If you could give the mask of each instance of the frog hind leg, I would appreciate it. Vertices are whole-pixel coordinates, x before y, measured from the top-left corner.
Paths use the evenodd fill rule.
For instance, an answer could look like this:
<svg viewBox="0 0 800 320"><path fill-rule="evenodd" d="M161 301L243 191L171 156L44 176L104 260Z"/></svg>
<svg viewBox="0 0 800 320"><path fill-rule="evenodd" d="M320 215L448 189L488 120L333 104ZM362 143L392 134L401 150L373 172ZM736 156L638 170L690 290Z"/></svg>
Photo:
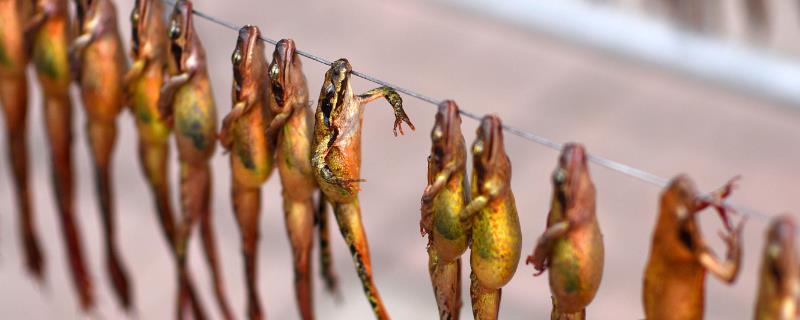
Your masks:
<svg viewBox="0 0 800 320"><path fill-rule="evenodd" d="M213 218L210 209L210 191L211 179L210 168L207 164L205 167L208 171L204 174L208 177L204 193L199 197L195 198L195 200L202 203L202 208L199 215L200 223L200 235L206 260L210 270L216 300L224 319L233 319L233 315L224 289L224 282L222 278L222 271L219 263L216 242L213 230Z"/></svg>
<svg viewBox="0 0 800 320"><path fill-rule="evenodd" d="M314 318L313 307L313 297L311 277L311 251L313 243L313 229L315 209L311 197L304 200L295 200L288 196L284 189L284 204L285 224L292 250L294 265L294 281L296 297L301 318L305 320L311 320Z"/></svg>
<svg viewBox="0 0 800 320"><path fill-rule="evenodd" d="M338 277L336 274L333 264L333 260L332 249L330 245L330 239L329 218L327 210L327 206L328 204L323 193L319 191L319 198L315 215L319 240L320 250L319 256L321 269L321 275L325 283L326 290L333 295L337 295L338 291Z"/></svg>
<svg viewBox="0 0 800 320"><path fill-rule="evenodd" d="M494 320L498 319L500 302L501 302L502 289L491 289L481 285L474 272L470 276L471 281L470 290L471 299L474 318L477 320Z"/></svg>
<svg viewBox="0 0 800 320"><path fill-rule="evenodd" d="M44 113L47 136L51 151L51 162L54 193L56 197L59 217L69 262L72 280L78 292L81 307L85 312L93 309L95 302L92 281L83 254L81 239L74 210L72 147L72 111L69 94L65 92L60 94L46 94L44 98Z"/></svg>
<svg viewBox="0 0 800 320"><path fill-rule="evenodd" d="M460 315L461 301L461 258L451 261L445 261L440 259L439 255L434 246L428 246L429 260L429 271L437 304L439 311L439 317L441 320L450 319L459 319Z"/></svg>
<svg viewBox="0 0 800 320"><path fill-rule="evenodd" d="M207 162L195 163L182 162L180 170L180 192L182 217L175 234L174 245L178 263L178 295L177 299L178 305L177 311L178 319L184 319L183 307L191 303L194 319L204 319L205 317L194 289L188 269L187 252L188 244L192 229L198 220L204 207L208 206L208 197L210 193L210 168Z"/></svg>
<svg viewBox="0 0 800 320"><path fill-rule="evenodd" d="M139 152L140 162L148 184L153 195L160 226L163 235L171 247L171 252L175 254L174 246L175 228L175 220L173 211L170 201L170 196L168 178L168 173L169 145L165 142L153 142L139 141Z"/></svg>
<svg viewBox="0 0 800 320"><path fill-rule="evenodd" d="M350 249L357 272L368 300L375 314L377 319L390 319L382 301L372 276L371 263L366 235L363 227L358 199L354 199L351 203L334 203L334 212L342 235L347 244Z"/></svg>
<svg viewBox="0 0 800 320"><path fill-rule="evenodd" d="M247 310L249 319L262 319L263 315L258 291L257 270L257 258L259 237L260 197L260 189L256 188L249 188L241 186L234 181L233 184L233 204L236 217L241 233L242 253L244 264L247 293Z"/></svg>
<svg viewBox="0 0 800 320"><path fill-rule="evenodd" d="M27 135L27 116L28 94L26 76L18 76L0 80L0 104L3 108L5 116L7 132L7 151L11 165L19 215L19 226L21 241L23 245L26 270L38 281L44 281L45 260L42 252L34 218L29 183Z"/></svg>
<svg viewBox="0 0 800 320"><path fill-rule="evenodd" d="M91 122L87 123L87 131L94 162L95 176L95 185L100 207L103 233L105 239L106 259L106 267L115 293L124 309L130 310L133 304L131 293L131 287L128 273L121 260L117 249L117 245L111 174L111 157L117 136L117 130L115 122Z"/></svg>
<svg viewBox="0 0 800 320"><path fill-rule="evenodd" d="M551 320L586 320L586 313L585 308L577 312L573 313L569 313L558 310L558 305L555 297L551 297L553 307L551 313Z"/></svg>

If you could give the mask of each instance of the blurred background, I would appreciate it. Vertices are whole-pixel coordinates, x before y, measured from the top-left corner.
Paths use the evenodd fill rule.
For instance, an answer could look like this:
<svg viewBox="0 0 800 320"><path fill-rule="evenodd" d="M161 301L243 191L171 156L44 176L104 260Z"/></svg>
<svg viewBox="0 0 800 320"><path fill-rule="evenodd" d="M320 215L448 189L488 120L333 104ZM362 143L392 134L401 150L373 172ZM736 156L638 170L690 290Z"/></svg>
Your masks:
<svg viewBox="0 0 800 320"><path fill-rule="evenodd" d="M452 98L464 109L478 113L497 113L509 124L561 142L575 141L585 144L589 152L668 177L687 172L703 191L711 191L739 173L744 177L731 200L769 215L800 210L800 108L800 72L798 68L800 9L795 1L763 0L765 14L753 19L752 1L567 0L505 1L501 5L488 0L390 1L349 0L319 1L196 0L194 8L238 24L257 24L268 38L293 38L299 48L329 59L347 57L355 69L439 99ZM362 213L372 255L374 276L390 314L396 319L430 319L438 317L427 271L426 240L419 235L419 198L426 184L426 161L430 148L429 135L435 109L428 104L404 95L406 109L418 131L395 138L391 134L393 116L384 101L368 105L364 123ZM126 111L119 117L120 135L113 164L120 247L134 282L136 313L126 316L117 306L102 268L102 240L83 125L85 116L75 90L74 152L77 174L77 210L99 302L98 315L104 318L166 319L173 316L175 287L174 266L158 227L151 197L139 168L132 115ZM28 137L36 216L47 259L47 281L39 286L24 273L16 227L16 211L6 156L0 162L0 314L7 319L72 319L81 317L69 278L50 183L49 156L44 137L38 84L32 84ZM642 276L657 211L660 189L601 167L590 167L598 193L598 214L605 237L606 261L602 287L588 310L588 319L641 319ZM298 319L293 296L291 254L284 227L279 178L275 172L264 188L259 256L260 291L268 318ZM550 178L558 153L507 133L505 146L513 164L512 188L516 196L523 234L523 260L545 227L551 191ZM214 162L213 206L226 289L238 318L244 318L245 296L238 230L231 209L228 159L218 147ZM711 278L707 279L707 319L741 319L751 317L757 286L757 276L766 222L752 217L745 228L745 263L738 281L729 287ZM331 235L343 296L338 302L324 292L315 277L315 310L319 319L368 319L372 317L346 246L334 226ZM522 263L503 293L500 319L544 319L551 310L547 277L532 277L533 268ZM237 33L197 18L195 25L205 45L220 119L230 110L231 56ZM195 231L189 259L208 314L219 318ZM705 237L720 255L725 251L715 232L722 227L712 212L701 215ZM304 58L312 98L316 99L326 67ZM121 30L128 46L131 0L117 1ZM472 319L468 293L468 277L464 277L462 319ZM464 118L463 130L468 143L472 143L477 122ZM354 89L359 93L377 86L354 77ZM174 161L171 178L177 183Z"/></svg>

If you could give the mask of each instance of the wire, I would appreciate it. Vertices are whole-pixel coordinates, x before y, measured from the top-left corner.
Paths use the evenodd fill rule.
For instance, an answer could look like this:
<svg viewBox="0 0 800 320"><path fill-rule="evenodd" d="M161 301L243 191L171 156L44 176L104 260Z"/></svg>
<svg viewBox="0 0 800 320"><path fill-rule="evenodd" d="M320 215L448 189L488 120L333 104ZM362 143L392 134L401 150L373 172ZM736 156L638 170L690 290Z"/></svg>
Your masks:
<svg viewBox="0 0 800 320"><path fill-rule="evenodd" d="M646 171L607 158L587 153L587 160L603 167L637 179L646 183L662 188L667 187L669 183L668 179ZM351 74L368 81L391 88L407 95L434 105L438 105L442 101L396 85L359 71L352 70ZM503 129L511 134L557 151L562 151L563 144L554 141L526 130L503 124ZM241 27L235 24L212 16L193 8L193 14L215 24L237 32ZM747 207L726 203L726 205L742 215L753 217L766 221L771 220L771 216ZM306 51L296 50L298 54L307 58L328 66L332 65L331 61ZM472 112L459 108L460 115L480 122L482 116ZM273 45L277 44L277 40L261 35L260 40ZM161 0L164 2L174 6L175 0ZM706 193L703 197L709 197Z"/></svg>

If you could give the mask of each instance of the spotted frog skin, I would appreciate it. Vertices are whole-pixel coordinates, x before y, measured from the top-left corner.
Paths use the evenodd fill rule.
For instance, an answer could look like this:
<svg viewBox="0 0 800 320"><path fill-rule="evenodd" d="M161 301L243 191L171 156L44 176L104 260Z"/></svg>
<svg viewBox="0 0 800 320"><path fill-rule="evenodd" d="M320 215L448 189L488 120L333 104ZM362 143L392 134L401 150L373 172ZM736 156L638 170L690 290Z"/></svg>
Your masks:
<svg viewBox="0 0 800 320"><path fill-rule="evenodd" d="M466 173L466 146L461 130L461 120L457 104L450 99L439 104L431 137L432 143L431 154L428 158L428 182L422 197L421 219L420 226L423 235L428 235L428 248L429 260L428 269L437 303L440 319L459 319L461 304L461 256L468 248L469 234L468 224L461 221L460 215L469 199L469 185Z"/></svg>
<svg viewBox="0 0 800 320"><path fill-rule="evenodd" d="M510 281L516 271L520 258L522 236L514 196L510 187L511 177L511 163L504 149L502 126L500 118L495 115L487 115L482 120L477 132L477 137L472 146L473 160L473 172L471 180L471 199L462 214L462 220L468 222L471 227L470 263L472 268L470 290L474 319L498 319L502 287Z"/></svg>
<svg viewBox="0 0 800 320"><path fill-rule="evenodd" d="M170 18L169 34L171 58L177 67L177 73L171 76L164 82L159 99L159 110L168 123L174 123L174 133L180 164L180 193L182 217L176 233L176 249L179 259L181 290L178 297L186 295L186 281L188 274L186 270L186 250L191 230L199 219L200 234L206 259L210 269L215 295L223 317L229 319L233 318L224 290L213 231L213 222L210 204L212 178L210 160L214 152L217 140L217 115L206 63L205 51L193 26L192 2L184 0L178 0Z"/></svg>
<svg viewBox="0 0 800 320"><path fill-rule="evenodd" d="M133 62L124 79L128 105L134 117L139 140L138 145L139 162L154 198L155 206L162 233L177 264L178 258L175 243L175 219L170 199L169 172L169 143L170 128L159 111L158 104L161 87L167 75L176 73L169 57L167 31L163 18L164 6L161 0L136 0L130 16L132 29L131 38L131 54ZM182 302L180 308L189 308L200 315L204 314L197 298L192 278L186 280L187 296L180 299Z"/></svg>
<svg viewBox="0 0 800 320"><path fill-rule="evenodd" d="M378 319L390 319L373 281L367 239L363 227L357 194L359 190L361 157L361 136L364 105L385 96L394 110L395 118L394 130L403 133L401 125L405 121L413 130L413 126L402 108L402 98L390 87L380 87L359 95L354 94L350 81L352 69L347 59L339 59L333 63L326 73L315 115L314 139L312 146L312 164L315 176L327 200L333 204L334 212L342 234L349 247L366 295Z"/></svg>
<svg viewBox="0 0 800 320"><path fill-rule="evenodd" d="M797 252L796 243L797 228L795 220L791 214L783 214L773 219L766 233L766 239L760 271L760 282L754 317L758 320L787 320L796 319L800 314L798 307L800 295L800 257Z"/></svg>
<svg viewBox="0 0 800 320"><path fill-rule="evenodd" d="M260 38L260 30L254 26L245 26L240 29L235 49L232 55L233 73L232 98L233 106L230 112L224 119L220 137L223 147L230 152L230 162L232 174L232 190L234 210L241 234L246 279L248 315L250 319L263 319L263 314L258 292L257 267L257 258L260 220L261 186L269 177L273 170L274 139L265 135L266 124L273 117L267 111L268 78L266 72L267 65L264 46Z"/></svg>
<svg viewBox="0 0 800 320"><path fill-rule="evenodd" d="M561 153L558 166L553 174L553 195L545 232L540 236L533 254L525 261L534 265L538 275L549 269L549 279L553 302L552 320L586 319L585 308L593 299L600 285L604 263L604 252L603 239L596 215L596 192L589 173L585 148L579 144L566 144Z"/></svg>
<svg viewBox="0 0 800 320"><path fill-rule="evenodd" d="M106 257L105 264L108 276L117 299L124 309L130 310L133 306L129 273L123 263L117 249L113 187L111 175L111 160L117 136L117 128L116 119L124 103L123 78L128 68L117 24L116 8L110 0L76 0L78 16L81 17L81 33L74 41L70 49L72 68L78 71L74 74L78 79L83 103L87 116L86 128L93 160L96 190L103 228Z"/></svg>
<svg viewBox="0 0 800 320"><path fill-rule="evenodd" d="M72 152L72 108L69 87L72 79L68 55L71 38L71 24L67 0L36 0L34 14L25 27L26 38L30 40L32 59L43 94L43 103L47 137L51 153L51 163L53 184L63 238L68 258L72 281L77 291L81 308L85 311L91 310L95 304L92 279L85 261L77 218L75 215Z"/></svg>
<svg viewBox="0 0 800 320"><path fill-rule="evenodd" d="M704 311L705 278L708 272L727 283L733 283L737 278L741 264L741 236L744 220L734 228L728 220L727 207L721 202L730 195L733 185L733 180L709 197L703 197L697 191L692 181L684 174L673 179L661 196L660 211L653 236L649 259L645 270L643 290L644 311L646 319L702 319ZM707 246L699 228L696 215L709 205L717 209L724 221L725 232L720 234L727 246L727 255L724 261L719 260Z"/></svg>
<svg viewBox="0 0 800 320"><path fill-rule="evenodd" d="M29 182L27 134L27 119L28 107L27 66L30 59L29 55L30 39L26 39L24 29L32 14L32 2L27 0L0 0L0 105L3 109L6 131L7 147L6 151L12 174L19 221L19 235L23 250L25 267L29 274L40 282L44 281L46 262L41 247L34 216L34 211L31 200L32 192Z"/></svg>
<svg viewBox="0 0 800 320"><path fill-rule="evenodd" d="M311 162L312 124L312 115L308 101L308 87L302 68L302 63L297 53L294 41L290 39L282 39L276 45L268 71L270 82L270 92L269 109L275 116L268 128L268 134L275 134L277 139L277 151L276 160L281 179L285 225L293 255L295 293L301 318L305 320L314 320L311 268L311 251L313 246L315 218L327 219L327 215L318 213L319 208L314 205L313 197L318 188ZM321 242L322 272L328 291L336 293L336 278L332 268L328 240L327 220L320 223Z"/></svg>

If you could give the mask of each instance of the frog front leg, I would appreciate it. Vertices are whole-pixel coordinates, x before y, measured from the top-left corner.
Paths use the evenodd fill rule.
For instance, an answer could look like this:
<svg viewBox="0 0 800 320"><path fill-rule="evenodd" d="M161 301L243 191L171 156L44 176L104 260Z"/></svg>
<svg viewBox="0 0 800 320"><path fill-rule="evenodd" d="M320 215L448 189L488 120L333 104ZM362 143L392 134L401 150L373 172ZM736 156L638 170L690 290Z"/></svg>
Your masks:
<svg viewBox="0 0 800 320"><path fill-rule="evenodd" d="M173 119L172 119L174 111L174 97L178 89L189 81L195 72L192 68L189 71L173 76L167 79L162 86L158 102L158 108L162 117L170 127L172 127Z"/></svg>
<svg viewBox="0 0 800 320"><path fill-rule="evenodd" d="M714 255L701 239L697 255L697 259L703 267L713 275L722 281L728 283L732 283L737 279L741 265L742 255L742 250L741 237L745 220L742 220L735 229L725 234L720 233L720 236L727 246L726 260L722 261Z"/></svg>
<svg viewBox="0 0 800 320"><path fill-rule="evenodd" d="M368 91L365 93L357 96L359 102L363 105L382 97L388 101L394 111L395 119L393 130L394 135L397 136L398 130L402 136L403 134L402 123L405 122L412 130L416 130L403 108L402 103L402 99L396 91L390 87L386 86L382 86Z"/></svg>
<svg viewBox="0 0 800 320"><path fill-rule="evenodd" d="M548 261L551 254L555 241L565 236L570 228L570 221L560 221L548 227L538 240L534 252L526 260L526 264L533 264L537 272L533 276L540 276L548 267Z"/></svg>

